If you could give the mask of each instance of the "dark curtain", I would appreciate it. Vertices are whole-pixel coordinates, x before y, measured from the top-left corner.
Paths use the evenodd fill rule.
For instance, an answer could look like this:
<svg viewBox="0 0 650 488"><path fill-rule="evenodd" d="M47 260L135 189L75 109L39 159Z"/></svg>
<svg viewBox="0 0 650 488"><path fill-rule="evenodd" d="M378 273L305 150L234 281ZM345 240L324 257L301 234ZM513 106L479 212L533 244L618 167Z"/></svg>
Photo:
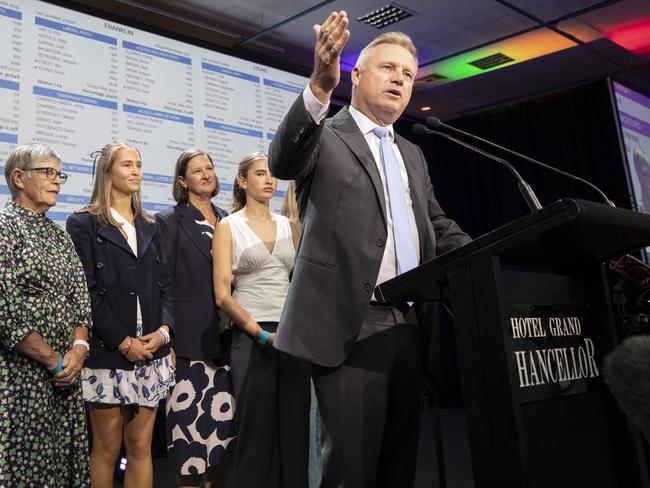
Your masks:
<svg viewBox="0 0 650 488"><path fill-rule="evenodd" d="M623 158L617 135L614 112L606 79L560 93L449 121L447 123L591 181L608 195L618 206L630 208ZM520 194L513 176L501 165L440 138L414 135L409 121L398 121L397 130L422 148L430 163L430 172L437 197L450 216L457 220L467 232L476 237L527 213L528 209ZM563 197L575 197L599 201L599 196L581 184L505 154L496 154L510 161L534 189L543 206Z"/></svg>

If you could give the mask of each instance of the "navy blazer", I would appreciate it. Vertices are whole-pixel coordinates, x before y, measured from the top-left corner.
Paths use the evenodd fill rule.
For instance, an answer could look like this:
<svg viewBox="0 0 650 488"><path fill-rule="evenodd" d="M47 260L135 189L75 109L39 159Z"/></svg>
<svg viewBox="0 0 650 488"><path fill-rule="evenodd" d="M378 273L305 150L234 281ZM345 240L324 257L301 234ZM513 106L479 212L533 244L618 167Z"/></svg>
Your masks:
<svg viewBox="0 0 650 488"><path fill-rule="evenodd" d="M222 355L219 328L219 317L213 289L211 242L201 235L201 228L194 222L195 209L187 202L156 214L155 218L159 226L163 250L172 278L173 311L175 320L174 339L174 349L177 356L196 359L216 359ZM220 220L227 216L227 212L214 205L213 210Z"/></svg>
<svg viewBox="0 0 650 488"><path fill-rule="evenodd" d="M86 212L72 214L67 221L66 228L72 239L83 266L86 277L92 305L93 327L90 342L90 353L85 363L86 367L132 370L135 366L119 353L118 346L127 336L135 337L137 324L137 296L141 307L144 335L157 330L163 323L173 328L170 276L162 254L158 226L137 216L135 222L139 256L134 255L128 243L118 228L112 225L101 224L96 217ZM169 345L164 345L154 355L155 359L169 354Z"/></svg>

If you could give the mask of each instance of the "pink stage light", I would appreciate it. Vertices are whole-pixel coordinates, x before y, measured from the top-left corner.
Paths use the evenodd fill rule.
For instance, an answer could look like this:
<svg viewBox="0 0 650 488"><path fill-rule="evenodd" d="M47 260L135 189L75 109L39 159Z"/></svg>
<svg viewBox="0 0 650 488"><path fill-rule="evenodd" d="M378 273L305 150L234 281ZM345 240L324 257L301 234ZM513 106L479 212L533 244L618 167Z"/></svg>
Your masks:
<svg viewBox="0 0 650 488"><path fill-rule="evenodd" d="M618 27L605 34L608 39L627 50L635 54L643 56L650 55L650 18L648 18Z"/></svg>

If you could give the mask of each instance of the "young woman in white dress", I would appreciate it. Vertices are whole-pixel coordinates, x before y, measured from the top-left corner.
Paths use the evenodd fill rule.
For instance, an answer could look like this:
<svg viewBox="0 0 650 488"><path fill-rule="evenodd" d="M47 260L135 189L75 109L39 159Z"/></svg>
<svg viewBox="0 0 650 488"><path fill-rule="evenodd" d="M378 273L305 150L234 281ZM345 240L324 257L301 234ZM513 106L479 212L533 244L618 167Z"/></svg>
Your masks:
<svg viewBox="0 0 650 488"><path fill-rule="evenodd" d="M255 152L241 159L233 189L233 212L216 226L213 242L213 261L215 298L219 307L226 312L234 324L231 360L236 403L235 416L239 431L235 455L235 483L238 488L304 488L308 486L307 470L308 458L310 389L308 364L274 349L272 345L288 289L299 233L286 217L270 212L269 205L276 188L276 180L270 172L265 153Z"/></svg>

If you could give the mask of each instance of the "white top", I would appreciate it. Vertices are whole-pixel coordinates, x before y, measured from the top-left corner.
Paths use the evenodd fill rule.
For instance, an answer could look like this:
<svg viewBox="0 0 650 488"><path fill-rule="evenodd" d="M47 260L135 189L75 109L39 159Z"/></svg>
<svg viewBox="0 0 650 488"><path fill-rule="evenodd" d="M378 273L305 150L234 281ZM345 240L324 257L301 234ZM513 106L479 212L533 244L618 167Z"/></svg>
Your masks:
<svg viewBox="0 0 650 488"><path fill-rule="evenodd" d="M126 220L121 214L111 207L110 209L113 217L120 225L122 230L126 236L127 242L136 257L138 256L137 239L136 228ZM142 317L141 308L139 300L139 296L136 296L137 304L137 309L136 314L137 324L142 324Z"/></svg>
<svg viewBox="0 0 650 488"><path fill-rule="evenodd" d="M394 243L392 218L389 195L380 153L380 140L372 131L378 125L360 111L350 106L349 111L364 137L371 151L383 184L384 195L386 204L387 228L387 237L381 264L376 282L380 284L397 276L395 247ZM407 172L403 159L398 147L394 141L394 131L391 123L388 127L392 141L392 145L398 162L402 179L407 207L416 254L417 262L420 262L420 252L418 231L413 211ZM303 93L305 108L312 117L315 123L320 124L327 114L329 104L323 105L313 94L308 83Z"/></svg>
<svg viewBox="0 0 650 488"><path fill-rule="evenodd" d="M279 321L289 287L289 276L294 264L295 253L290 222L285 216L270 213L276 224L276 239L271 253L245 220L240 210L222 220L228 223L231 231L233 244L233 257L232 268L234 292L233 296L238 302L251 316L257 322L275 322Z"/></svg>

